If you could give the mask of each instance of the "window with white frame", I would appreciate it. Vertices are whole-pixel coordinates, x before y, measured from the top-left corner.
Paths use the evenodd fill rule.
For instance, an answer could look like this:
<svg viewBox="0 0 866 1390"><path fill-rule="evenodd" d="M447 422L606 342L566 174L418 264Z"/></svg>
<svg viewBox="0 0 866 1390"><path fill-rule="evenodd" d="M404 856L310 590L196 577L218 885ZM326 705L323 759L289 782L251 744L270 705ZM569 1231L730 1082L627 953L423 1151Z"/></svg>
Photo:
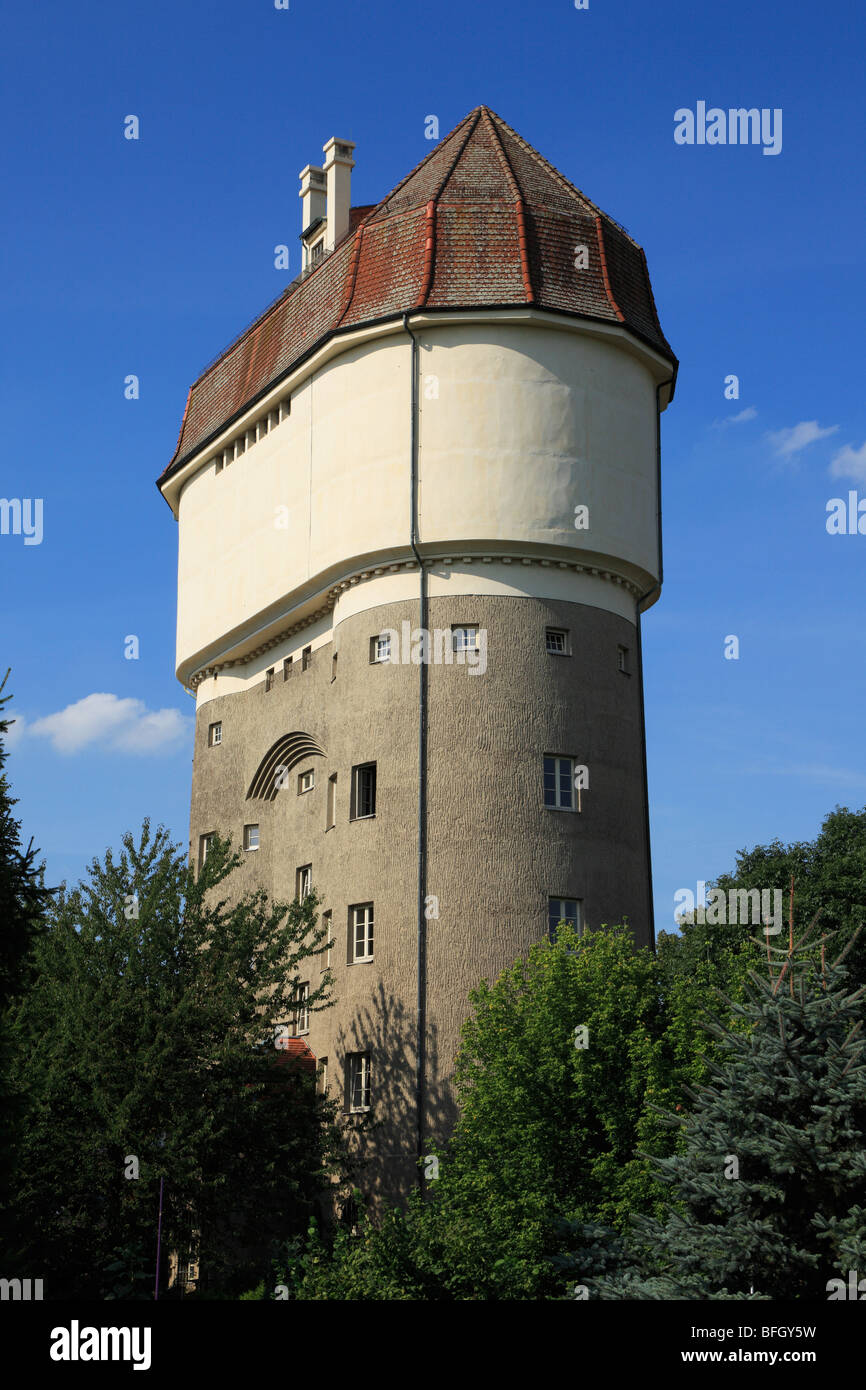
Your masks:
<svg viewBox="0 0 866 1390"><path fill-rule="evenodd" d="M349 910L351 939L350 950L350 961L354 963L373 960L374 951L374 906L372 902L350 906Z"/></svg>
<svg viewBox="0 0 866 1390"><path fill-rule="evenodd" d="M347 1057L347 1104L350 1112L360 1112L369 1110L371 1103L371 1058L368 1052L350 1053Z"/></svg>
<svg viewBox="0 0 866 1390"><path fill-rule="evenodd" d="M337 774L335 773L329 777L327 795L327 816L326 829L331 829L335 827L336 823L336 803L337 781Z"/></svg>
<svg viewBox="0 0 866 1390"><path fill-rule="evenodd" d="M312 869L311 865L300 866L296 871L296 897L302 903L312 890Z"/></svg>
<svg viewBox="0 0 866 1390"><path fill-rule="evenodd" d="M259 824L248 824L244 826L244 849L248 851L258 850L259 846Z"/></svg>
<svg viewBox="0 0 866 1390"><path fill-rule="evenodd" d="M569 757L545 756L543 762L544 805L548 808L574 810L574 759Z"/></svg>
<svg viewBox="0 0 866 1390"><path fill-rule="evenodd" d="M328 1091L328 1057L322 1057L319 1062L318 1075L318 1089L320 1094L327 1095Z"/></svg>
<svg viewBox="0 0 866 1390"><path fill-rule="evenodd" d="M474 652L478 650L478 630L477 626L454 625L452 629L452 648L454 653L467 652Z"/></svg>
<svg viewBox="0 0 866 1390"><path fill-rule="evenodd" d="M373 817L376 813L376 763L368 763L356 766L352 770L352 791L350 813L350 819L354 820Z"/></svg>
<svg viewBox="0 0 866 1390"><path fill-rule="evenodd" d="M221 744L222 738L222 726L220 721L209 725L209 745L213 747Z"/></svg>
<svg viewBox="0 0 866 1390"><path fill-rule="evenodd" d="M390 633L375 635L370 640L370 659L371 663L376 663L389 662L391 655L391 637Z"/></svg>
<svg viewBox="0 0 866 1390"><path fill-rule="evenodd" d="M310 1011L308 1006L309 992L309 984L305 982L297 985L293 993L292 1014L293 1037L309 1032Z"/></svg>
<svg viewBox="0 0 866 1390"><path fill-rule="evenodd" d="M199 847L199 862L201 868L204 864L213 841L215 832L210 832L200 836Z"/></svg>
<svg viewBox="0 0 866 1390"><path fill-rule="evenodd" d="M308 769L301 773L298 778L298 793L299 795L312 790L315 784L315 778L314 769Z"/></svg>
<svg viewBox="0 0 866 1390"><path fill-rule="evenodd" d="M555 941L557 929L561 922L566 922L572 926L578 935L582 935L584 929L582 900L576 900L557 897L549 897L548 902L548 933L551 941Z"/></svg>
<svg viewBox="0 0 866 1390"><path fill-rule="evenodd" d="M568 655L568 634L566 630L548 627L545 632L546 640L546 650L548 654Z"/></svg>

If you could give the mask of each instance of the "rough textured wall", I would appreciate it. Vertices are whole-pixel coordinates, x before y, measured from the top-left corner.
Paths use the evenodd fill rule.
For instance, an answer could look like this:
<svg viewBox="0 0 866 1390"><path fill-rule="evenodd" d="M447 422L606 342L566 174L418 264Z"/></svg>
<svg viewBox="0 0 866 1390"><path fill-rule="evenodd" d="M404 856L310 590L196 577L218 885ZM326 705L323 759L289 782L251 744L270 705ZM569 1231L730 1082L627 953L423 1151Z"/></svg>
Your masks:
<svg viewBox="0 0 866 1390"><path fill-rule="evenodd" d="M483 675L458 664L428 666L428 892L439 899L439 917L427 923L428 1079L427 1134L445 1135L455 1116L449 1077L470 990L484 976L492 978L546 933L548 896L582 898L589 928L628 917L639 943L650 941L648 878L636 634L633 624L596 608L565 601L489 596L433 598L428 607L429 628L474 625L487 630L487 669ZM260 824L260 850L248 855L243 872L278 898L293 897L297 867L311 862L314 886L333 915L336 1007L313 1015L308 1042L317 1058L328 1057L331 1094L343 1095L345 1054L371 1050L375 1109L387 1121L372 1145L377 1159L364 1185L372 1194L397 1195L413 1180L417 917L418 665L370 665L370 638L385 628L418 627L418 600L385 605L338 623L332 645L317 649L307 672L297 662L287 682L277 667L274 684L209 700L198 711L191 816L192 849L197 854L200 835L215 829L241 842L244 823ZM301 759L274 801L244 799L261 759L280 736L295 730L310 734L326 752ZM590 770L581 813L547 810L542 803L542 759L545 754L572 756ZM349 906L371 901L375 904L375 959L369 963L347 963ZM351 767L370 760L377 763L377 808L374 820L349 821ZM572 655L559 657L545 651L545 626L569 629ZM327 782L338 773L336 827L326 831ZM297 774L315 768L315 790L298 795ZM617 648L629 647L631 675L618 671ZM222 721L222 745L208 747L208 727Z"/></svg>

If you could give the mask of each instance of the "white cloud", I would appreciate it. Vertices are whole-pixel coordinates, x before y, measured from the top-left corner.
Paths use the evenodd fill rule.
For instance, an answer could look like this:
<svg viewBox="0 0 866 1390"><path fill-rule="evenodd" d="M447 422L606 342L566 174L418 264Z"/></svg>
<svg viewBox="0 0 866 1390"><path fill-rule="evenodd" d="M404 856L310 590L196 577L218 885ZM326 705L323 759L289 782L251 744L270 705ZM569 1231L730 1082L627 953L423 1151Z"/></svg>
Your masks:
<svg viewBox="0 0 866 1390"><path fill-rule="evenodd" d="M838 425L821 429L816 421L803 421L792 427L768 433L767 437L776 455L784 458L788 458L798 453L809 445L818 440L833 434L839 429Z"/></svg>
<svg viewBox="0 0 866 1390"><path fill-rule="evenodd" d="M89 747L141 755L168 750L179 745L189 737L192 721L173 708L149 711L143 701L133 698L121 698L109 693L93 693L55 713L26 724L27 737L46 737L58 753L72 754Z"/></svg>
<svg viewBox="0 0 866 1390"><path fill-rule="evenodd" d="M830 465L830 472L833 476L850 478L856 481L866 483L866 441L858 450L849 445L844 446L834 457Z"/></svg>
<svg viewBox="0 0 866 1390"><path fill-rule="evenodd" d="M758 413L755 407L750 406L745 408L737 414L723 419L714 421L713 424L715 428L725 428L729 426L747 422L757 417Z"/></svg>

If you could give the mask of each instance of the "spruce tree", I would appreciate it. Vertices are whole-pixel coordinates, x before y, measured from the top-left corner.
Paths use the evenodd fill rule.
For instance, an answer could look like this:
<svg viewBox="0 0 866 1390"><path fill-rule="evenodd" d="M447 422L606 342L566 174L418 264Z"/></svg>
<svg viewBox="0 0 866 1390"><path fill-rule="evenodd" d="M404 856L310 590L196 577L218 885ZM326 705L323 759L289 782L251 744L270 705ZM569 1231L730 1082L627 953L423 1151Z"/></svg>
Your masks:
<svg viewBox="0 0 866 1390"><path fill-rule="evenodd" d="M692 1094L692 1113L668 1116L669 1122L683 1128L683 1147L675 1156L655 1160L662 1181L669 1185L674 1205L666 1220L634 1217L634 1236L624 1251L596 1228L582 1228L582 1250L567 1263L582 1297L668 1299L827 1299L831 1279L845 1279L851 1268L866 1275L866 1049L862 1027L863 988L851 990L841 959L832 965L791 947L779 968L752 973L744 1002L731 1004L732 1022L710 1021L706 1026L719 1045L708 1083ZM612 1251L619 1259L619 1272L607 1274Z"/></svg>

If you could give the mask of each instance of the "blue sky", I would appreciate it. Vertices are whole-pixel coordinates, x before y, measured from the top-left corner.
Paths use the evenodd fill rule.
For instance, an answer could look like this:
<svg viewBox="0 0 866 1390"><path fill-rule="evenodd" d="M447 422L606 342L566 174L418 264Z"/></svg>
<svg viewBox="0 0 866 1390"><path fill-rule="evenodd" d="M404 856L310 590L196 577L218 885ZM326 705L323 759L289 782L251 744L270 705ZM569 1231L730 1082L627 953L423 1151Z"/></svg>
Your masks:
<svg viewBox="0 0 866 1390"><path fill-rule="evenodd" d="M657 930L672 923L674 892L731 867L740 846L813 837L834 805L865 805L866 535L827 535L827 500L866 490L863 90L864 12L852 3L698 6L691 1L594 0L581 12L568 0L405 3L292 0L286 12L263 0L71 6L53 1L6 11L3 60L4 318L0 380L5 426L0 495L44 499L42 544L0 535L3 622L0 655L21 721L8 767L25 833L43 848L50 882L73 877L147 814L187 841L193 702L174 680L176 525L153 482L173 452L191 380L299 271L297 174L333 133L357 142L353 203L375 202L429 151L424 117L437 114L444 135L477 103L490 105L645 246L663 327L681 362L676 400L663 419L665 593L643 624ZM782 109L782 152L768 157L759 146L676 145L674 111L698 104ZM293 256L289 272L275 270L273 247L286 242ZM123 139L124 116L139 115L140 140ZM726 635L739 636L740 660L723 659ZM124 399L124 378L140 377L140 399ZM739 400L724 399L727 375L739 376ZM139 660L123 658L128 634L139 637Z"/></svg>

